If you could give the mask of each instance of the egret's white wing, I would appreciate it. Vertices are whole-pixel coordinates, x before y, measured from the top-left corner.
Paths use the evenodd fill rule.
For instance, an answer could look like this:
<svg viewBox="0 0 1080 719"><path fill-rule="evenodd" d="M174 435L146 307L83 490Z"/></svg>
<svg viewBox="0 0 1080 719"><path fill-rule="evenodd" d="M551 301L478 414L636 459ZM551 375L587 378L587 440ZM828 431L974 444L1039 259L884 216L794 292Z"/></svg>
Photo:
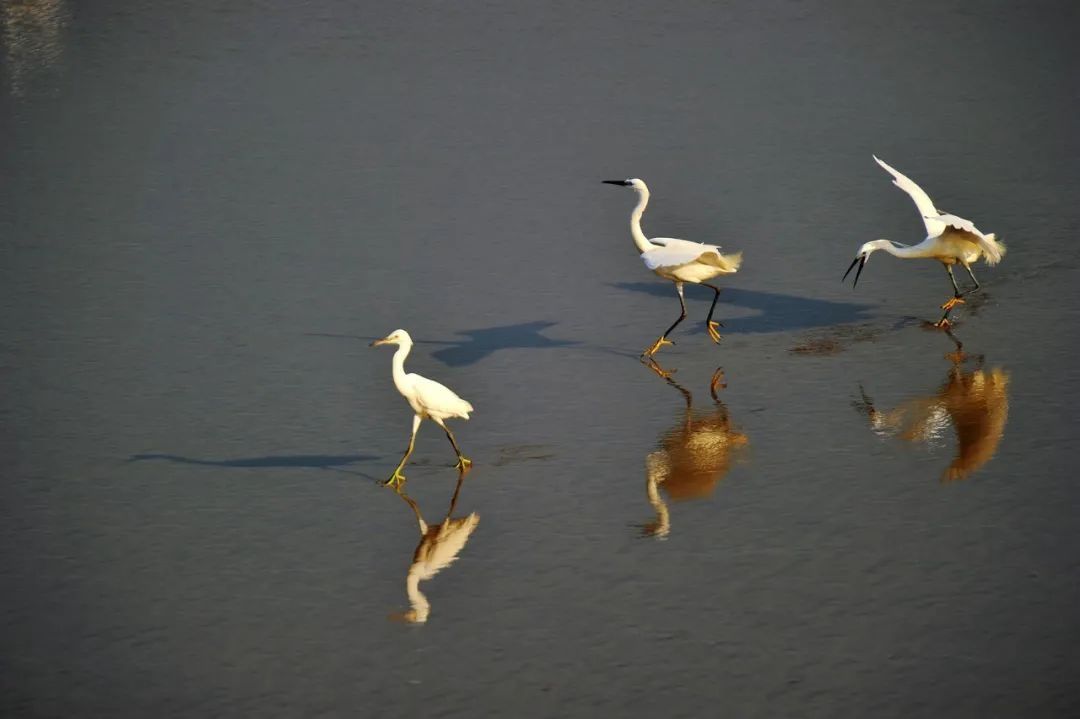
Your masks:
<svg viewBox="0 0 1080 719"><path fill-rule="evenodd" d="M976 244L983 250L987 263L991 265L997 264L1002 258L1005 252L1004 244L998 241L993 233L985 234L978 230L971 221L948 213L943 213L936 218L946 226L961 231L959 236Z"/></svg>
<svg viewBox="0 0 1080 719"><path fill-rule="evenodd" d="M456 416L468 419L469 413L473 411L471 404L461 398L448 388L440 383L413 373L409 375L419 403L429 414L436 415L442 418Z"/></svg>
<svg viewBox="0 0 1080 719"><path fill-rule="evenodd" d="M875 161L894 177L893 184L907 193L915 203L924 221L928 235L934 237L940 235L945 229L945 223L937 219L940 214L927 194L916 183L875 156L873 156Z"/></svg>
<svg viewBox="0 0 1080 719"><path fill-rule="evenodd" d="M697 262L727 269L727 265L723 260L718 250L711 246L688 242L679 245L659 247L641 254L641 257L648 268L655 271L660 268L674 268Z"/></svg>
<svg viewBox="0 0 1080 719"><path fill-rule="evenodd" d="M968 232L980 236L984 235L975 226L972 221L960 217L949 213L942 213L931 219L937 220L943 223L947 226Z"/></svg>
<svg viewBox="0 0 1080 719"><path fill-rule="evenodd" d="M721 245L712 245L673 238L659 237L648 240L653 243L665 247L672 248L681 247L689 249L692 248L703 248L706 250L713 250L719 253L721 249Z"/></svg>

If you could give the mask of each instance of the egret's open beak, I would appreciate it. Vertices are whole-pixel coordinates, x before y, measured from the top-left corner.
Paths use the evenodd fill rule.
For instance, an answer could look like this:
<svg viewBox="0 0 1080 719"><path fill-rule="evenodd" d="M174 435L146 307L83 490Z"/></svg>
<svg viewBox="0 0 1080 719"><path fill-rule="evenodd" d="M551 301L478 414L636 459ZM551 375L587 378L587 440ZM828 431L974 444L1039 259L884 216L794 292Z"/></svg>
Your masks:
<svg viewBox="0 0 1080 719"><path fill-rule="evenodd" d="M859 268L854 279L853 288L856 286L860 275L866 263L867 255L862 255L855 258L843 276L842 281L843 282L851 271L851 270L855 268L856 264L859 264Z"/></svg>
<svg viewBox="0 0 1080 719"><path fill-rule="evenodd" d="M383 338L374 341L370 343L369 347L374 347L391 343L387 338Z"/></svg>
<svg viewBox="0 0 1080 719"><path fill-rule="evenodd" d="M605 180L601 183L607 184L611 184L621 186L627 186L630 184L624 180Z"/></svg>

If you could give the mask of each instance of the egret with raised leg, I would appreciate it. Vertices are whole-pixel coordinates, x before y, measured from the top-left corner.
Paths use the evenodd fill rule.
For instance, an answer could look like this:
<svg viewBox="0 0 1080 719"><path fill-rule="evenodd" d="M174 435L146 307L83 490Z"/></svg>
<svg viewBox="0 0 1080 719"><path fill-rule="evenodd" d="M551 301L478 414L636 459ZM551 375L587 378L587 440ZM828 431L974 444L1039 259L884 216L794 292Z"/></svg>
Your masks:
<svg viewBox="0 0 1080 719"><path fill-rule="evenodd" d="M474 411L473 406L444 385L416 374L404 372L404 362L414 343L406 330L397 329L384 338L370 343L372 347L393 343L399 347L393 357L392 373L394 384L398 391L408 402L414 412L411 437L405 453L393 474L384 484L398 485L406 480L402 471L412 452L418 430L423 419L430 419L443 428L458 458L457 468L463 472L473 464L462 453L451 430L446 426L445 421L450 418L469 419L469 413Z"/></svg>
<svg viewBox="0 0 1080 719"><path fill-rule="evenodd" d="M939 211L930 198L915 182L874 156L874 160L894 178L893 183L911 197L922 217L927 233L926 239L916 245L910 246L884 239L867 242L861 246L845 274L843 280L858 265L853 287L857 284L860 275L870 255L879 249L901 258L926 258L939 260L945 267L954 291L953 297L940 306L944 313L935 326L947 329L950 325L948 315L956 305L964 303L965 296L981 288L970 266L981 258L989 265L996 265L1004 256L1006 248L992 233L984 234L970 221L952 214ZM953 267L960 263L974 283L974 287L962 293L953 274Z"/></svg>
<svg viewBox="0 0 1080 719"><path fill-rule="evenodd" d="M719 343L721 336L718 331L722 324L712 319L719 295L720 289L706 281L719 275L735 273L740 267L742 256L741 252L728 255L722 254L718 245L712 245L671 238L646 238L641 227L641 218L650 198L649 190L645 182L637 178L621 180L606 180L601 182L633 188L639 194L639 201L631 213L630 224L632 238L646 267L657 275L674 283L680 303L681 310L680 317L643 353L642 357L652 357L662 346L673 344L667 337L686 317L686 310L683 287L685 282L707 286L715 292L706 322L707 332L714 343Z"/></svg>

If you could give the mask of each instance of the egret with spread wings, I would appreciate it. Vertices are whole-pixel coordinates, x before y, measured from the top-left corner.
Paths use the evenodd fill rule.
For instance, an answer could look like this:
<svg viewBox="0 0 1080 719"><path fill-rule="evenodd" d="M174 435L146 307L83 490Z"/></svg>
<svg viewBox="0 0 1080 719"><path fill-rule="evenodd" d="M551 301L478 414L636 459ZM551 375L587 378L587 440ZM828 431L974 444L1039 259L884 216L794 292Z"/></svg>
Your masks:
<svg viewBox="0 0 1080 719"><path fill-rule="evenodd" d="M686 318L686 310L683 286L685 282L704 285L714 291L714 297L707 318L707 330L711 339L717 344L721 338L718 329L722 324L711 319L721 290L705 281L722 274L730 274L738 271L742 257L742 252L728 255L722 254L718 245L712 245L671 238L647 238L641 228L641 218L650 198L648 187L642 179L633 178L624 180L608 180L603 183L634 188L640 199L631 214L631 235L647 268L659 276L674 282L681 306L681 316L643 353L643 357L652 357L662 346L673 343L666 337Z"/></svg>
<svg viewBox="0 0 1080 719"><path fill-rule="evenodd" d="M894 177L893 183L912 198L923 219L927 233L926 238L917 245L909 246L883 239L863 243L843 279L859 264L853 287L856 283L870 255L879 249L901 258L932 258L942 262L948 274L954 290L954 296L941 306L945 313L935 326L946 328L950 326L948 318L950 312L956 305L964 302L964 296L981 288L970 266L981 258L990 266L1000 262L1006 251L1005 245L996 239L993 233L985 234L978 230L972 222L952 214L939 211L930 198L915 182L874 156L875 161ZM976 286L962 293L953 274L954 264L962 265Z"/></svg>

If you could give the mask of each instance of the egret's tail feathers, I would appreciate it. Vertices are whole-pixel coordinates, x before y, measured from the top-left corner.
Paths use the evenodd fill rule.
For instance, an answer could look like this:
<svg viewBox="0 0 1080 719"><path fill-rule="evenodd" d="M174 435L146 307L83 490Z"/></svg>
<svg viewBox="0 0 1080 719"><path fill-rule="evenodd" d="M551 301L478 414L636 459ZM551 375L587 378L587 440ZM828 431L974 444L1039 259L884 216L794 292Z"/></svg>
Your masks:
<svg viewBox="0 0 1080 719"><path fill-rule="evenodd" d="M742 251L733 254L709 253L701 258L708 264L715 266L725 273L733 273L738 271L742 261Z"/></svg>
<svg viewBox="0 0 1080 719"><path fill-rule="evenodd" d="M469 413L473 412L474 410L473 406L465 400L462 401L463 405L462 410L460 416L465 419L469 419Z"/></svg>
<svg viewBox="0 0 1080 719"><path fill-rule="evenodd" d="M1006 253L1007 248L1003 242L996 239L996 235L993 232L983 236L980 245L984 251L985 260L988 265L996 265L1003 258Z"/></svg>

